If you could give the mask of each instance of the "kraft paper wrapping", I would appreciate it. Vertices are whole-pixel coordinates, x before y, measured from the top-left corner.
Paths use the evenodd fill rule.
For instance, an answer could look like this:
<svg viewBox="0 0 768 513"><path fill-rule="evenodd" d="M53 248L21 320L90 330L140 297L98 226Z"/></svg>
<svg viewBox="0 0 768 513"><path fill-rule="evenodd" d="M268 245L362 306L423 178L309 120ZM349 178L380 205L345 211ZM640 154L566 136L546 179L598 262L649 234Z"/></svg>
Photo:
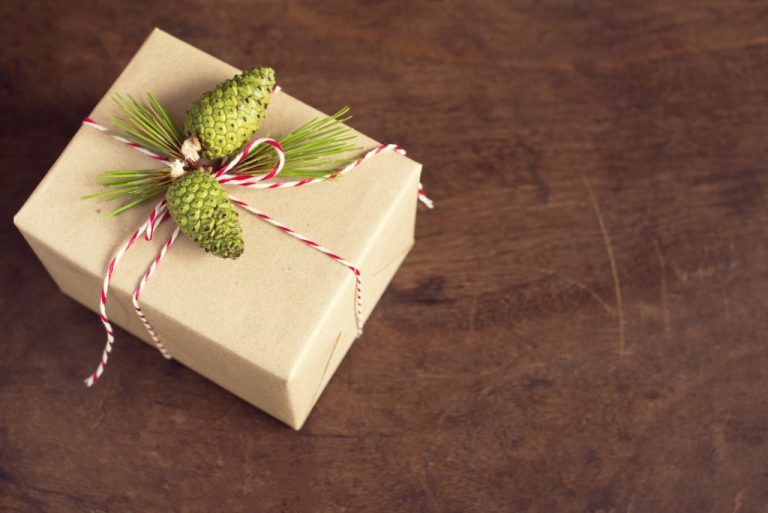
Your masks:
<svg viewBox="0 0 768 513"><path fill-rule="evenodd" d="M174 359L298 430L355 338L354 275L346 268L240 209L246 247L242 257L234 261L211 256L181 235L142 294L143 310ZM339 180L301 188L266 191L227 187L233 194L357 264L362 270L366 319L412 245L420 164L400 155L384 152ZM96 176L107 169L143 169L154 167L150 159L85 125L77 133L13 220L62 291L95 312L105 266L120 244L144 221L153 203L111 218L103 215L114 207L99 200L80 200L80 196L97 191ZM179 123L192 100L239 70L161 31L156 28L90 115L95 121L109 125L116 108L110 98L116 92L143 98L148 90L157 96ZM165 222L150 244L140 239L121 262L113 277L107 310L113 322L148 343L152 342L131 307L130 296L151 259L172 230L172 222ZM284 92L274 95L260 134L281 135L323 114ZM93 319L92 361L84 362L83 377L91 372L101 354L104 335L97 317ZM359 145L368 150L379 143L355 131ZM111 358L132 347L119 337ZM109 366L97 386L109 386Z"/></svg>

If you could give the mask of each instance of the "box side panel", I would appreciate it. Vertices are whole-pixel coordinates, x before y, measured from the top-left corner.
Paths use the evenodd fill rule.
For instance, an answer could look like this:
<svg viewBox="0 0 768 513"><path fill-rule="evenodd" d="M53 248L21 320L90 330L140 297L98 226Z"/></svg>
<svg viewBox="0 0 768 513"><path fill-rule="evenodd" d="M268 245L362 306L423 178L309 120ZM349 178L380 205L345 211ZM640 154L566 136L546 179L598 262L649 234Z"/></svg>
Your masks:
<svg viewBox="0 0 768 513"><path fill-rule="evenodd" d="M354 280L350 279L339 296L329 318L318 332L309 352L305 354L292 374L288 384L289 396L296 420L294 428L300 429L326 386L356 338L354 311ZM416 191L420 172L415 172L411 183L405 185L404 193L390 211L390 215L381 222L380 229L360 264L363 282L365 319L368 318L413 245L416 209Z"/></svg>
<svg viewBox="0 0 768 513"><path fill-rule="evenodd" d="M179 362L272 416L291 426L295 424L294 413L290 406L285 379L266 371L251 361L215 342L202 337L195 331L169 317L163 312L150 307L144 312L156 328L169 352ZM226 322L239 322L236 317Z"/></svg>
<svg viewBox="0 0 768 513"><path fill-rule="evenodd" d="M294 413L289 405L285 380L267 372L240 356L205 338L150 306L143 306L144 312L161 338L164 345L176 360L231 392L289 425L295 425ZM30 234L22 230L23 235L36 255L62 292L94 312L98 311L98 300L102 277L93 275L74 262L69 261ZM149 335L131 307L130 295L115 288L110 294L108 304L108 314L113 325L119 326L145 342L155 346ZM93 319L93 366L98 363L105 337L96 313ZM82 368L84 377L94 369ZM119 346L115 351L130 350ZM102 379L109 379L108 371Z"/></svg>

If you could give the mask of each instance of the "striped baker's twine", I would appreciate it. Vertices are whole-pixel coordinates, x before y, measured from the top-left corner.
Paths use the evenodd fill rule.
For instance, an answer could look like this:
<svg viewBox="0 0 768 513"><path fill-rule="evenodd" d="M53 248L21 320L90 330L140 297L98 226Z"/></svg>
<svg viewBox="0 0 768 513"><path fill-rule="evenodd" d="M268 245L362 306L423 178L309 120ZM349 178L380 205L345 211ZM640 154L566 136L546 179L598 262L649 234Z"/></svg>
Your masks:
<svg viewBox="0 0 768 513"><path fill-rule="evenodd" d="M356 281L355 301L356 305L355 316L358 337L362 334L363 328L363 301L361 272L358 266L312 240L271 217L240 199L230 195L229 197L230 201L291 236L299 240L308 246L325 255L349 269L354 274Z"/></svg>
<svg viewBox="0 0 768 513"><path fill-rule="evenodd" d="M397 144L388 144L379 146L369 151L359 158L327 176L315 178L307 178L299 180L263 183L278 174L274 169L269 173L257 176L239 175L229 175L225 177L221 176L233 168L247 153L248 148L239 154L233 164L221 169L217 175L221 184L228 184L257 189L275 189L297 187L316 184L337 178L348 173L368 160L383 152L392 151L401 155L406 155L406 151ZM427 208L432 209L434 205L424 192L422 184L418 183L418 198Z"/></svg>
<svg viewBox="0 0 768 513"><path fill-rule="evenodd" d="M263 181L271 179L280 173L283 169L285 165L285 154L283 149L279 142L270 138L261 138L248 142L238 155L219 169L213 175L220 183L225 184L229 182L223 175L232 169L249 154L252 149L262 144L268 145L274 148L278 156L278 161L273 169L269 173L258 176L258 181Z"/></svg>
<svg viewBox="0 0 768 513"><path fill-rule="evenodd" d="M178 236L181 229L177 226L162 247L160 251L153 260L140 281L131 298L134 311L142 322L146 330L157 348L166 359L171 359L171 355L167 351L153 328L144 314L139 302L140 296L142 291L159 264ZM159 217L155 217L156 221L151 220L147 229L148 236L147 240L151 240L150 227L152 227L152 231L170 216L164 201L161 201L153 211L153 215L159 208L162 209Z"/></svg>
<svg viewBox="0 0 768 513"><path fill-rule="evenodd" d="M158 161L167 166L171 167L171 162L167 159L131 141L126 139L115 133L106 127L97 123L87 116L82 122L83 123L109 135L118 141L151 158Z"/></svg>
<svg viewBox="0 0 768 513"><path fill-rule="evenodd" d="M418 185L417 195L418 199L426 208L430 209L434 209L434 204L433 200L428 197L424 191L423 185L420 181Z"/></svg>
<svg viewBox="0 0 768 513"><path fill-rule="evenodd" d="M223 185L228 184L251 188L268 189L295 187L323 182L344 175L379 153L390 151L405 155L405 150L394 144L382 145L371 150L358 159L326 177L293 181L268 183L263 183L276 176L283 170L285 163L285 155L282 147L275 139L261 138L248 143L239 154L216 172L214 176ZM149 217L132 235L120 249L110 262L104 277L100 299L100 317L107 334L107 341L100 361L95 372L84 380L88 387L92 386L103 373L114 343L114 333L106 313L106 303L109 284L116 265L143 232L145 240L150 241L157 227L170 216L164 199L154 207ZM363 297L361 272L358 266L235 197L229 196L232 202L333 260L348 268L354 274L356 282L355 293L355 317L358 337L362 334L363 322ZM165 358L171 358L155 331L144 314L139 304L140 294L178 236L180 230L177 226L145 272L132 296L134 310L158 349ZM230 171L256 147L262 144L270 145L278 156L278 162L270 172L259 176L224 176ZM109 135L118 141L165 165L170 166L170 161L120 136L89 118L85 118L83 123ZM428 208L433 208L433 202L424 194L422 183L418 185L418 199ZM274 92L280 92L278 86Z"/></svg>
<svg viewBox="0 0 768 513"><path fill-rule="evenodd" d="M145 221L142 224L120 248L110 261L105 274L102 285L99 308L100 312L100 318L106 332L107 340L99 363L96 370L89 377L84 380L87 386L92 386L103 373L105 368L114 343L114 332L106 312L106 306L110 281L118 263L133 245L143 232L146 240L151 240L151 232L154 228L154 225L160 222L164 219L164 214L159 216L157 214L160 208L164 208L164 201L156 206L149 218ZM156 343L161 352L165 352L158 340Z"/></svg>

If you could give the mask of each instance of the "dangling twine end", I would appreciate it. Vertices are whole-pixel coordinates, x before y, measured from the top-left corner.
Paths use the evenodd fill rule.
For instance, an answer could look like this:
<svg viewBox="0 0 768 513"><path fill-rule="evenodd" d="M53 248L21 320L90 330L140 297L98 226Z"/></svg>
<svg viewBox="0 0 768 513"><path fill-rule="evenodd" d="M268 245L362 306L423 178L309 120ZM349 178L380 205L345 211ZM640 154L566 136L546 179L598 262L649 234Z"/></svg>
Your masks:
<svg viewBox="0 0 768 513"><path fill-rule="evenodd" d="M182 154L188 162L194 163L200 160L199 153L201 149L201 144L194 134L185 140L182 145L181 150Z"/></svg>
<svg viewBox="0 0 768 513"><path fill-rule="evenodd" d="M185 164L182 160L176 159L171 164L169 173L171 178L174 179L181 177L185 172L184 168Z"/></svg>
<svg viewBox="0 0 768 513"><path fill-rule="evenodd" d="M426 208L430 209L434 209L434 202L430 198L425 195L423 187L421 183L419 183L418 190L418 199Z"/></svg>

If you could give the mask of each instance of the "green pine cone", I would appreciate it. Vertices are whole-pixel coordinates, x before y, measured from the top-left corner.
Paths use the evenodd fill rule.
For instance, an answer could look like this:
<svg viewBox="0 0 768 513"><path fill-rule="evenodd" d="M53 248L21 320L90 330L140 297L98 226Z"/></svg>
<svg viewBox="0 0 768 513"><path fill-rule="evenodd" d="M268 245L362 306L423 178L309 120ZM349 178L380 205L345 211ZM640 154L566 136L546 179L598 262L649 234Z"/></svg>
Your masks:
<svg viewBox="0 0 768 513"><path fill-rule="evenodd" d="M227 156L239 149L249 140L260 126L265 116L265 112L271 98L271 93L275 85L275 71L268 67L256 67L218 85L214 90L204 93L191 107L186 113L184 125L187 136L196 135L202 146L202 155L207 158L213 160Z"/></svg>
<svg viewBox="0 0 768 513"><path fill-rule="evenodd" d="M172 182L167 191L166 198L169 213L181 230L185 234L201 247L219 257L235 259L241 255L244 249L244 243L238 215L226 192L213 176L203 171L194 171L185 174Z"/></svg>

